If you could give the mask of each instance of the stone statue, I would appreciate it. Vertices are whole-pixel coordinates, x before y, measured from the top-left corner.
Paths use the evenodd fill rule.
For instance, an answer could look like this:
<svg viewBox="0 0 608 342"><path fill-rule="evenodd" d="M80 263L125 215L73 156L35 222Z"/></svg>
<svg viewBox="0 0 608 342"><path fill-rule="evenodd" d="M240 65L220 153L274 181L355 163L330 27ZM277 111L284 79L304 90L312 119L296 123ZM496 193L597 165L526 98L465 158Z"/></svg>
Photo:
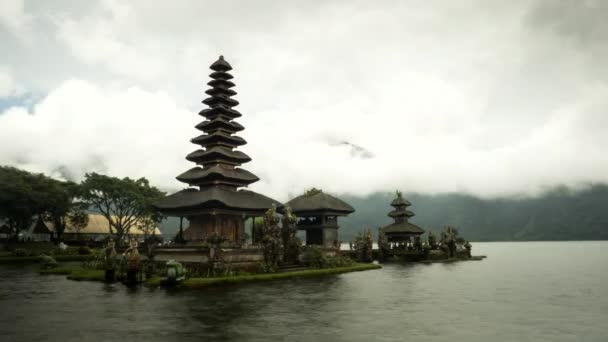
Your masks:
<svg viewBox="0 0 608 342"><path fill-rule="evenodd" d="M103 251L102 258L103 256L103 263L105 271L105 282L114 282L116 277L115 273L116 267L116 258L117 254L115 248L115 243L113 239L110 239L106 245Z"/></svg>
<svg viewBox="0 0 608 342"><path fill-rule="evenodd" d="M126 280L128 284L134 284L138 282L137 276L140 269L141 263L141 258L139 254L138 247L138 243L136 238L132 237L129 242L129 248L127 248L123 254L123 258L126 262L127 270L127 276Z"/></svg>

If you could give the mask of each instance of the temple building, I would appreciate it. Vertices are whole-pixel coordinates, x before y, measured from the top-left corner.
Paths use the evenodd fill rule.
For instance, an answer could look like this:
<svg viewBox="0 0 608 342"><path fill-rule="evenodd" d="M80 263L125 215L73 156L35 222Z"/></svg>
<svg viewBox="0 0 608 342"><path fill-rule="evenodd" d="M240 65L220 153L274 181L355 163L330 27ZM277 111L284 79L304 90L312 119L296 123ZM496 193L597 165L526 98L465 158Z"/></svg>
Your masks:
<svg viewBox="0 0 608 342"><path fill-rule="evenodd" d="M245 128L233 120L242 116L240 112L232 108L240 103L231 97L237 94L232 88L236 85L230 80L234 77L227 72L233 68L221 55L218 60L211 65L211 81L207 83L211 88L205 92L210 96L201 102L209 107L198 113L207 119L194 127L205 133L192 139L191 142L202 147L187 155L186 159L198 165L178 176L178 180L189 185L190 187L166 197L154 205L165 215L187 218L190 224L183 232L183 238L189 242L205 241L211 234L216 233L231 242L241 243L245 241L245 220L260 216L273 205L281 207L280 202L255 192L238 188L245 187L259 180L255 175L239 166L252 160L249 156L235 148L245 145L246 141L235 134Z"/></svg>
<svg viewBox="0 0 608 342"><path fill-rule="evenodd" d="M389 243L409 243L412 239L414 237L422 235L425 231L413 223L409 222L409 218L413 217L415 214L406 208L412 205L408 200L404 199L401 192L397 191L395 200L394 198L390 205L395 208L387 215L394 219L394 223L388 225L380 228L385 235Z"/></svg>
<svg viewBox="0 0 608 342"><path fill-rule="evenodd" d="M102 241L113 235L111 230L109 221L104 215L93 213L88 215L87 225L83 227L75 227L68 219L63 234L63 240L67 242L70 241ZM45 221L39 218L33 226L31 233L32 238L36 241L50 241L57 236L57 231L53 223L49 221ZM133 237L143 240L146 234L157 236L160 240L161 236L161 230L157 227L146 232L143 221L137 220L129 230L128 234L125 235L125 239ZM116 217L112 216L113 220L116 220Z"/></svg>
<svg viewBox="0 0 608 342"><path fill-rule="evenodd" d="M339 243L338 236L338 216L345 216L355 211L354 208L347 203L318 189L313 189L308 191L304 194L293 199L286 203L297 217L297 229L302 230L306 232L306 245L318 245L326 247L334 247Z"/></svg>

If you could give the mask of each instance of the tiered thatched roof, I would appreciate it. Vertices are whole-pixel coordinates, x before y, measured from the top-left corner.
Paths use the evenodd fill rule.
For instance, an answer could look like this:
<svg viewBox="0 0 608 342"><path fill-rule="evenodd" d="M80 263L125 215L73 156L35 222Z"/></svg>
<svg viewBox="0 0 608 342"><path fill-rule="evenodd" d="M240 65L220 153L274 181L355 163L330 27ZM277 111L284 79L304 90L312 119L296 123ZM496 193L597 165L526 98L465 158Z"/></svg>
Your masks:
<svg viewBox="0 0 608 342"><path fill-rule="evenodd" d="M395 209L389 212L388 216L394 219L395 222L380 229L384 232L390 240L406 239L413 235L421 235L426 231L414 224L409 222L409 218L414 216L413 212L406 208L412 205L408 200L404 199L401 192L396 192L396 198L390 203Z"/></svg>
<svg viewBox="0 0 608 342"><path fill-rule="evenodd" d="M280 202L251 191L236 190L241 187L245 187L259 180L256 175L238 166L251 161L250 157L242 151L234 149L246 144L246 140L234 134L245 128L233 120L242 115L236 109L232 109L240 103L231 97L237 94L232 88L236 85L232 82L233 76L227 72L233 69L231 65L222 56L209 67L214 71L210 74L211 80L208 84L211 88L205 92L210 96L201 102L210 107L198 113L207 119L195 127L204 132L190 141L202 147L185 156L187 160L195 162L197 166L177 176L178 180L200 189L187 189L166 197L155 204L161 211L169 215L184 216L218 210L236 210L246 213L263 213L274 204L281 208Z"/></svg>

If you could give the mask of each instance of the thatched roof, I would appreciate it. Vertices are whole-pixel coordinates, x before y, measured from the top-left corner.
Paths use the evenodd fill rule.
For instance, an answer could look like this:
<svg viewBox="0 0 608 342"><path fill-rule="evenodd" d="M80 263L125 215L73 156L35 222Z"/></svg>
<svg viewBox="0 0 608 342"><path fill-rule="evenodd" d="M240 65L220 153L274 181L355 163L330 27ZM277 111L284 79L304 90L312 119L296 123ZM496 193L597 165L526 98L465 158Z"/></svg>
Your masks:
<svg viewBox="0 0 608 342"><path fill-rule="evenodd" d="M209 187L199 190L192 188L180 191L164 198L156 202L154 206L168 215L174 215L178 212L193 212L197 210L212 209L227 209L262 213L271 208L273 204L278 207L283 207L280 202L255 192L246 190L240 190L236 191L219 187Z"/></svg>
<svg viewBox="0 0 608 342"><path fill-rule="evenodd" d="M221 129L232 132L236 132L244 130L243 126L234 121L229 121L221 117L217 117L212 120L206 120L202 122L195 126L197 129L209 132L214 130Z"/></svg>
<svg viewBox="0 0 608 342"><path fill-rule="evenodd" d="M236 106L240 103L238 101L227 96L222 94L218 94L213 96L209 97L202 101L202 103L207 105L211 107L221 106L232 107Z"/></svg>
<svg viewBox="0 0 608 342"><path fill-rule="evenodd" d="M217 132L209 134L203 134L190 140L192 141L190 142L204 146L211 144L216 144L220 143L226 145L234 147L246 144L246 141L242 138L238 136L229 134L221 131L217 131Z"/></svg>
<svg viewBox="0 0 608 342"><path fill-rule="evenodd" d="M225 61L223 56L219 56L219 59L213 63L210 67L211 70L222 72L228 71L232 69L231 65L226 61Z"/></svg>
<svg viewBox="0 0 608 342"><path fill-rule="evenodd" d="M250 157L241 151L232 150L225 147L215 146L210 148L197 150L187 155L186 158L187 160L199 163L205 163L209 162L218 161L230 162L236 164L240 164L245 163L251 161Z"/></svg>
<svg viewBox="0 0 608 342"><path fill-rule="evenodd" d="M242 114L236 110L226 107L222 105L219 105L212 108L207 108L200 111L199 114L200 115L207 118L211 120L221 115L228 118L234 119L242 116Z"/></svg>
<svg viewBox="0 0 608 342"><path fill-rule="evenodd" d="M237 94L237 92L231 89L225 88L214 87L209 89L205 91L205 93L211 96L223 95L228 96L233 96ZM225 74L228 75L230 74Z"/></svg>
<svg viewBox="0 0 608 342"><path fill-rule="evenodd" d="M236 85L232 82L228 80L220 79L213 79L206 84L212 87L223 88L227 89L235 86Z"/></svg>
<svg viewBox="0 0 608 342"><path fill-rule="evenodd" d="M419 235L425 233L424 229L423 229L416 225L409 222L396 222L381 228L384 233L388 235L395 234L410 234Z"/></svg>
<svg viewBox="0 0 608 342"><path fill-rule="evenodd" d="M214 181L224 181L237 184L244 186L255 182L260 179L252 173L244 169L239 168L229 169L217 165L213 165L203 168L195 167L187 171L176 177L179 181L193 185L207 183Z"/></svg>
<svg viewBox="0 0 608 342"><path fill-rule="evenodd" d="M69 223L67 224L65 229L64 234L110 234L109 222L103 215L99 214L89 214L89 220L87 226L81 230L77 230L74 226ZM129 232L132 235L143 235L144 233L139 222L137 222L134 228L132 226ZM43 222L49 232L55 232L55 228L52 222ZM161 232L158 227L154 230L154 235L161 235Z"/></svg>
<svg viewBox="0 0 608 342"><path fill-rule="evenodd" d="M304 194L293 199L286 203L286 206L290 206L294 214L309 212L332 212L345 215L349 214L355 211L355 209L347 203L338 198L325 193L319 190L310 193Z"/></svg>
<svg viewBox="0 0 608 342"><path fill-rule="evenodd" d="M212 73L208 76L214 79L230 80L234 77L230 74L226 72L222 71L216 71Z"/></svg>
<svg viewBox="0 0 608 342"><path fill-rule="evenodd" d="M402 197L401 195L398 195L391 203L390 205L394 207L407 206L411 206L411 202L410 202Z"/></svg>
<svg viewBox="0 0 608 342"><path fill-rule="evenodd" d="M390 212L389 212L388 216L393 218L402 217L412 217L416 215L412 212L413 211L402 209L404 210L394 210Z"/></svg>

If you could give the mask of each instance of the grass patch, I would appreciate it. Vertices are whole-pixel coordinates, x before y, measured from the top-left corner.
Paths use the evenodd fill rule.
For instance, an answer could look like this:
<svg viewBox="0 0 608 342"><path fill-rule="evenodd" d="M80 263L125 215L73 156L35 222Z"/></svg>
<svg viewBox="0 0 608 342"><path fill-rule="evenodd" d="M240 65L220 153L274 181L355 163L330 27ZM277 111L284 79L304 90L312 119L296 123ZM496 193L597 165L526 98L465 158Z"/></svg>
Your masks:
<svg viewBox="0 0 608 342"><path fill-rule="evenodd" d="M68 266L62 265L64 266L59 266L54 268L48 269L43 269L38 272L41 274L64 275L69 275L76 271L81 270L82 270L82 267L78 266Z"/></svg>
<svg viewBox="0 0 608 342"><path fill-rule="evenodd" d="M46 269L40 270L40 274L44 274L46 275L50 274L55 275L67 275L67 279L79 281L85 281L83 280L94 281L105 281L105 270L85 269L80 266L73 265L67 266L65 265L54 268L50 269Z"/></svg>
<svg viewBox="0 0 608 342"><path fill-rule="evenodd" d="M312 269L299 271L280 273L271 273L247 275L224 277L200 278L190 278L183 281L180 286L188 288L196 288L214 285L235 284L263 281L286 279L315 277L336 274L369 270L382 268L381 266L376 264L361 264L359 263L352 266L323 269Z"/></svg>
<svg viewBox="0 0 608 342"><path fill-rule="evenodd" d="M155 277L148 278L143 282L144 286L148 287L153 288L159 287L164 278L159 276L153 276Z"/></svg>
<svg viewBox="0 0 608 342"><path fill-rule="evenodd" d="M105 270L86 269L80 268L73 270L69 275L68 273L67 279L79 281L105 281Z"/></svg>

